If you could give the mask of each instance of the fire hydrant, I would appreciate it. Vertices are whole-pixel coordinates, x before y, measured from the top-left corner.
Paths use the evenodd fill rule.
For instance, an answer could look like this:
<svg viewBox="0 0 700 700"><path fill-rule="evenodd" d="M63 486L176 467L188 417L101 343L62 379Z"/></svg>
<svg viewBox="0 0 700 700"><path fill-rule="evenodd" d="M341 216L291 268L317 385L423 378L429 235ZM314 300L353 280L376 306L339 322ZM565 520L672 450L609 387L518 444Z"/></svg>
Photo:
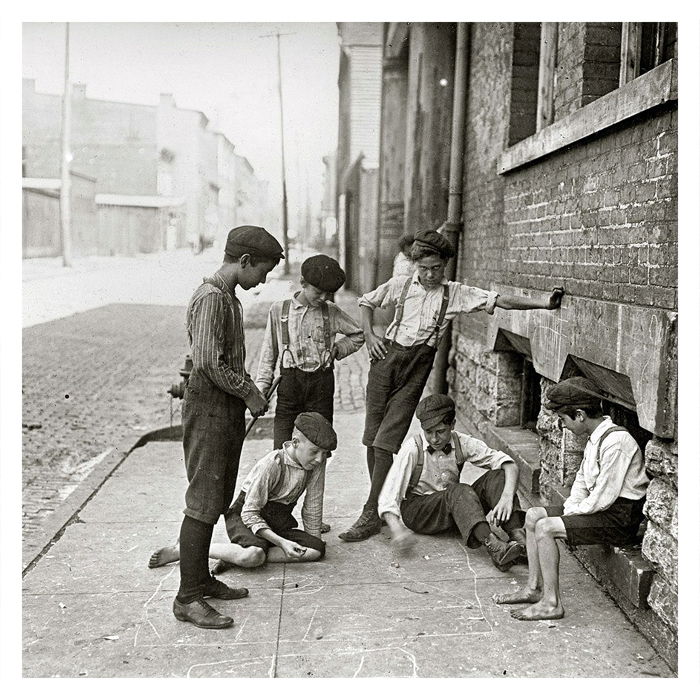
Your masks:
<svg viewBox="0 0 700 700"><path fill-rule="evenodd" d="M180 369L179 373L182 379L178 384L172 384L170 388L166 391L174 398L183 399L185 388L193 367L192 359L190 354L187 354L185 358L184 367Z"/></svg>

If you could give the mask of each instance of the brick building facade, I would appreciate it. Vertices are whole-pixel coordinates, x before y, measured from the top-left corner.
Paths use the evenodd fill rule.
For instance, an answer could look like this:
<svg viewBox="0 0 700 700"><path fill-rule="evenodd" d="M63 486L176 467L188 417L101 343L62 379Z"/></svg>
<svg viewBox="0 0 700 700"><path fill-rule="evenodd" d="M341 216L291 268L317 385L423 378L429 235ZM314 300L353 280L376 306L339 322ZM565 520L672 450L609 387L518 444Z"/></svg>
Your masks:
<svg viewBox="0 0 700 700"><path fill-rule="evenodd" d="M677 152L677 54L675 25L659 23L547 23L395 24L385 26L383 60L377 243L379 282L388 277L398 235L437 225L447 220L449 196L461 197L461 222L455 278L478 287L541 297L557 284L568 290L560 312L472 314L454 320L445 377L458 406L460 423L513 455L521 467L521 487L530 499L556 502L567 496L584 447L562 431L541 404L545 388L567 376L587 375L597 382L606 396L606 410L633 433L642 446L651 480L646 507L647 525L640 547L621 550L581 547L576 554L670 663L675 666L677 638ZM448 191L455 94L465 112L462 184L458 194ZM460 31L466 64L464 84L455 86Z"/></svg>

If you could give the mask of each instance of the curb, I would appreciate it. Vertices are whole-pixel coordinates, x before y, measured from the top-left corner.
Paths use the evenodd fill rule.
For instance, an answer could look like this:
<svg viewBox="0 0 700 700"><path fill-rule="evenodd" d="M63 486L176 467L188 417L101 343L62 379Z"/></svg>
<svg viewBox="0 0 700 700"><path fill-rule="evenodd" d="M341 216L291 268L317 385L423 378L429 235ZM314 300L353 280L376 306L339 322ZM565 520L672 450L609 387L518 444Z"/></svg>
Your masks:
<svg viewBox="0 0 700 700"><path fill-rule="evenodd" d="M62 536L68 526L77 519L78 514L99 491L104 484L121 465L131 452L151 441L174 440L181 439L181 425L176 425L171 427L158 429L144 433L130 432L119 443L70 494L42 523L39 529L32 534L32 543L22 543L22 578L29 572Z"/></svg>

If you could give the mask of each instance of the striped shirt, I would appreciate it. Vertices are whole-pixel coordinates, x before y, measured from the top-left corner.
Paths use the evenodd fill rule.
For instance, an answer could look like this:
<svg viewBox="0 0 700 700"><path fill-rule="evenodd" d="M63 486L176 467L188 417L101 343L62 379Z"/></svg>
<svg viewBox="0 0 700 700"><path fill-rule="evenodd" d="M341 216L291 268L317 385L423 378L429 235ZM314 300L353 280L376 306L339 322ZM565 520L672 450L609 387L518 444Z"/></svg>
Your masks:
<svg viewBox="0 0 700 700"><path fill-rule="evenodd" d="M261 349L261 353L256 381L258 387L264 394L272 383L277 360L281 357L281 366L285 368L295 367L307 372L317 371L328 359L328 351L324 335L322 308L301 304L297 299L298 292L291 300L288 322L289 338L289 352L284 352L281 320L283 301L277 301L271 305ZM335 304L327 301L329 316L331 347L337 347L337 360L343 359L359 349L364 344L364 335L358 324ZM345 336L335 341L336 333Z"/></svg>
<svg viewBox="0 0 700 700"><path fill-rule="evenodd" d="M598 444L604 432L615 425L608 415L603 420L592 433L584 449L583 459L568 497L564 503L564 515L593 513L608 509L619 496L636 501L645 496L649 480L645 470L641 451L635 440L628 432L618 431L608 434L600 447L600 464L597 460Z"/></svg>
<svg viewBox="0 0 700 700"><path fill-rule="evenodd" d="M460 313L470 313L483 310L492 315L496 304L498 293L466 285L443 278L442 285L426 290L420 283L417 270L412 276L412 282L408 290L404 304L403 316L397 330L396 315L386 330L385 337L404 346L411 346L424 343L430 338L428 345L436 347L451 320ZM372 291L365 294L359 299L359 305L372 308L396 306L408 276L393 277ZM449 291L447 310L443 321L437 334L433 333L442 303L444 283L448 285Z"/></svg>
<svg viewBox="0 0 700 700"><path fill-rule="evenodd" d="M193 369L202 371L215 385L223 391L244 399L254 387L253 381L245 369L245 343L241 303L217 271L213 277L205 280L194 293L188 305L186 316L186 324L191 350Z"/></svg>
<svg viewBox="0 0 700 700"><path fill-rule="evenodd" d="M263 528L271 529L262 516L261 509L270 501L287 504L296 503L302 493L306 491L301 511L305 532L320 538L323 508L326 462L311 470L304 469L290 454L291 440L284 443L281 453L282 460L277 459L278 450L271 451L255 464L246 478L241 489L246 494L241 516L243 523L255 534Z"/></svg>
<svg viewBox="0 0 700 700"><path fill-rule="evenodd" d="M414 438L405 441L395 458L380 493L378 508L379 515L389 512L401 517L400 510L401 501L406 497L409 483L414 467L418 461L419 450ZM428 495L445 489L449 483L457 482L461 476L456 461L456 453L451 439L450 444L453 448L447 455L441 450L430 453L428 449L429 444L421 430L420 436L423 444L423 468L418 482L411 493L418 495ZM512 458L505 453L491 448L482 441L465 433L455 431L463 456L468 463L484 469L500 469L505 462L512 462Z"/></svg>

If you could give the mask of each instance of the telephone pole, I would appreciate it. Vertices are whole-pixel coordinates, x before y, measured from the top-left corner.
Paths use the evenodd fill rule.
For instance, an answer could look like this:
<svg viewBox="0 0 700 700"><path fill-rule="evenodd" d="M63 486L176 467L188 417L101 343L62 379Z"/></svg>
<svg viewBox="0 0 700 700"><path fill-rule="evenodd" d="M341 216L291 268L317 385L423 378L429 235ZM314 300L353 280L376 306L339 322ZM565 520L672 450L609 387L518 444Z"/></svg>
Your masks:
<svg viewBox="0 0 700 700"><path fill-rule="evenodd" d="M64 79L64 89L62 107L61 147L60 182L61 180L59 201L60 217L60 234L63 266L70 267L72 263L71 256L71 238L70 165L71 155L70 151L71 129L71 85L69 71L69 40L70 32L69 23L66 23L65 38Z"/></svg>
<svg viewBox="0 0 700 700"><path fill-rule="evenodd" d="M277 43L278 90L279 94L280 118L281 158L282 184L282 217L284 260L284 272L287 276L290 270L289 255L288 224L288 210L285 159L284 134L283 97L282 89L281 62L280 37L294 33L281 34L279 31L275 33L261 36L260 38L276 37Z"/></svg>

